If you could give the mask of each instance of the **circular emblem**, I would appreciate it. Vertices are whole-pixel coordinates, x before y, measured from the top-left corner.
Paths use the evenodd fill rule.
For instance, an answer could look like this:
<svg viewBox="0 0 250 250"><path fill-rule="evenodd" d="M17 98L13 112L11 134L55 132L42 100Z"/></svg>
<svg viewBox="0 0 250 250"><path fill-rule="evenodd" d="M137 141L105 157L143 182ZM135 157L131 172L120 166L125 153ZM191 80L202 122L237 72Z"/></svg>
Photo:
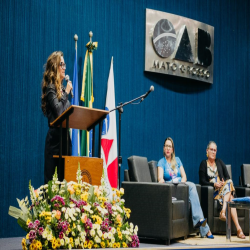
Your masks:
<svg viewBox="0 0 250 250"><path fill-rule="evenodd" d="M109 113L103 121L102 131L102 135L108 134L107 133L109 129L110 119L110 118ZM105 110L109 111L108 107L105 107Z"/></svg>
<svg viewBox="0 0 250 250"><path fill-rule="evenodd" d="M91 175L88 170L84 169L82 170L81 171L82 181L85 182L90 183L88 184L92 184L92 180Z"/></svg>
<svg viewBox="0 0 250 250"><path fill-rule="evenodd" d="M172 23L169 20L165 19L160 19L155 26L153 34L153 45L155 50L158 55L164 58L168 57L174 52L176 40L176 33Z"/></svg>

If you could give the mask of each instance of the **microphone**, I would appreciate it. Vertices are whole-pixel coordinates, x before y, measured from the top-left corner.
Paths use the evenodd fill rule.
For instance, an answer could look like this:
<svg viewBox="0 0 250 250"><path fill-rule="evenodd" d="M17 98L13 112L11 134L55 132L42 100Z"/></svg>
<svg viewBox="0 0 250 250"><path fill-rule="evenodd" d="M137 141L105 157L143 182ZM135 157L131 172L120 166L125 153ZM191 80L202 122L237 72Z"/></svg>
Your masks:
<svg viewBox="0 0 250 250"><path fill-rule="evenodd" d="M150 88L148 92L147 90L147 93L142 97L141 102L150 94L150 92L154 91L154 87L152 84Z"/></svg>
<svg viewBox="0 0 250 250"><path fill-rule="evenodd" d="M66 82L68 83L69 79L69 75L66 75L65 78ZM74 98L73 92L71 88L70 94L71 93L72 98Z"/></svg>

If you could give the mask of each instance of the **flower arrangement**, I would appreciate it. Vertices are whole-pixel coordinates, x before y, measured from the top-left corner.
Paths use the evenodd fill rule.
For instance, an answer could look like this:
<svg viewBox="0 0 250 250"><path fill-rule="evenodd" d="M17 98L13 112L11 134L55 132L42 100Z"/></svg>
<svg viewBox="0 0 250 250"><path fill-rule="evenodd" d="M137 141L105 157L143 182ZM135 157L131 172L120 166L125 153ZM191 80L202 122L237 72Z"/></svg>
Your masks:
<svg viewBox="0 0 250 250"><path fill-rule="evenodd" d="M77 176L77 182L58 181L56 170L52 180L47 184L40 187L36 190L31 186L31 182L29 182L29 186L31 205L27 197L21 201L17 199L20 209L10 206L9 214L17 219L18 224L27 232L26 238L22 239L22 248L26 250L56 249L111 248L116 248L139 247L139 240L137 235L138 227L126 221L130 216L130 209L124 206L125 201L121 197L125 191L121 188L120 190L112 189L112 198L109 197L102 177L101 186L93 186L81 180L80 166L78 167Z"/></svg>

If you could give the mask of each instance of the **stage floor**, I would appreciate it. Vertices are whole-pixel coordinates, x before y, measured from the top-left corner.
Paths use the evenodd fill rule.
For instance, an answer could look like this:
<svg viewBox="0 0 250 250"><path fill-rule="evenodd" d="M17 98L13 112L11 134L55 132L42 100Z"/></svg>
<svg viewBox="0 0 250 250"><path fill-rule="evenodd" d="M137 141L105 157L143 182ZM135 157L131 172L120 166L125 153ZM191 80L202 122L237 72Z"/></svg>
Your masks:
<svg viewBox="0 0 250 250"><path fill-rule="evenodd" d="M248 235L245 240L239 240L236 236L232 236L231 242L226 242L226 237L223 235L216 235L214 240L203 238L203 239L198 236L194 236L190 235L187 240L172 240L170 245L164 245L164 242L151 240L147 240L141 239L140 246L140 250L147 250L151 249L153 250L164 249L168 250L173 249L183 249L181 250L189 249L193 249L197 250L202 249L226 249L241 250L250 249L250 243ZM0 250L22 250L21 242L23 237L15 237L11 238L0 238Z"/></svg>

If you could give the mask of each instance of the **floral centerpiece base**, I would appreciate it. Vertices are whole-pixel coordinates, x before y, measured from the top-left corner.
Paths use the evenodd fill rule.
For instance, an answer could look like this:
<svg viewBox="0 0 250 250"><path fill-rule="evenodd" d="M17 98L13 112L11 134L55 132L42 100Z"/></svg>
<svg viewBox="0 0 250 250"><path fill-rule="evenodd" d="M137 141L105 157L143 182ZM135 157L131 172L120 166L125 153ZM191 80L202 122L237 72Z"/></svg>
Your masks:
<svg viewBox="0 0 250 250"><path fill-rule="evenodd" d="M53 180L35 190L29 181L30 201L27 197L21 200L17 199L20 209L10 206L8 214L17 219L18 224L27 232L26 238L22 239L22 248L31 250L52 249L115 248L139 247L139 240L137 235L138 227L126 221L130 216L130 209L124 206L125 202L121 197L124 193L123 189L112 189L112 194L108 195L103 179L101 186L93 186L87 183L81 181L81 177L80 166L77 172L77 182L58 181L56 169Z"/></svg>

